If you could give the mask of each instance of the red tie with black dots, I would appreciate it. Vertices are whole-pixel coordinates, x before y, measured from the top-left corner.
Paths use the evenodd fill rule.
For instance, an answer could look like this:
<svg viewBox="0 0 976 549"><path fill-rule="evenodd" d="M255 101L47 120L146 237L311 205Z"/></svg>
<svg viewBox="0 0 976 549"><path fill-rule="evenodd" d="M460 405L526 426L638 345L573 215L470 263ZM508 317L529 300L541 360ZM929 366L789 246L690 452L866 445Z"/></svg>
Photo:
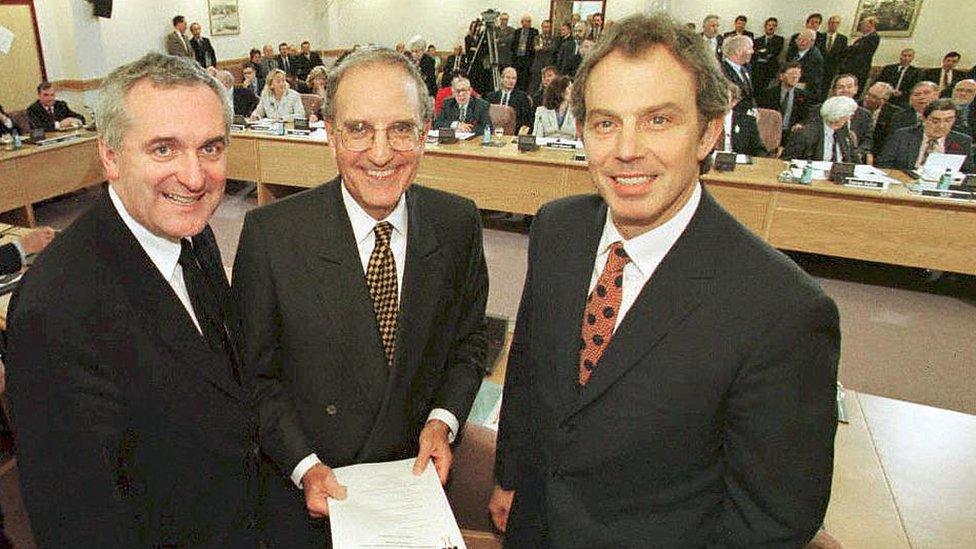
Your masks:
<svg viewBox="0 0 976 549"><path fill-rule="evenodd" d="M609 343L613 333L622 298L623 284L623 269L630 260L620 240L611 244L605 267L594 288L588 297L583 319L579 371L579 385L585 386Z"/></svg>

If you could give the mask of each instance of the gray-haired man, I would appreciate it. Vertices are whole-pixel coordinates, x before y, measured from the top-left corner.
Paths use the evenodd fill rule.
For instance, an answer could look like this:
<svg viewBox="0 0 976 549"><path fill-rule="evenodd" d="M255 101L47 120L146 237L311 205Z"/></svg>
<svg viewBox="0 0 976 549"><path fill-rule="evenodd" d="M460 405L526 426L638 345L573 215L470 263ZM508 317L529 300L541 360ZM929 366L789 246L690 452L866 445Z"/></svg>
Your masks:
<svg viewBox="0 0 976 549"><path fill-rule="evenodd" d="M230 103L220 84L190 59L152 53L111 73L103 83L98 102L99 154L110 185L106 193L40 255L12 299L9 317L8 357L9 397L18 430L19 465L25 503L40 547L256 547L253 519L256 422L242 388L231 320L225 316L227 282L209 220L224 193Z"/></svg>

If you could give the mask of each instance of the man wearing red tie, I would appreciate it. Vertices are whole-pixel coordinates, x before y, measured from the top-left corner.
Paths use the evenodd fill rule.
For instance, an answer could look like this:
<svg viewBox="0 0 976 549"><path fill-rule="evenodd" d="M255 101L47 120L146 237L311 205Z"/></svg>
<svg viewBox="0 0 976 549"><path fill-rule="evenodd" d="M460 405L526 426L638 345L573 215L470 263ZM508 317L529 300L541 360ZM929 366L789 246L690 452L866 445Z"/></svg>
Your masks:
<svg viewBox="0 0 976 549"><path fill-rule="evenodd" d="M837 308L813 279L727 214L699 181L729 108L727 85L705 41L667 15L633 15L615 24L584 59L572 91L572 104L598 194L569 197L544 205L536 214L528 249L528 270L508 362L495 465L496 488L489 504L495 525L506 532L506 548L673 547L802 547L818 532L829 500L836 415L835 391L840 338Z"/></svg>
<svg viewBox="0 0 976 549"><path fill-rule="evenodd" d="M37 87L38 99L28 107L27 111L30 124L32 129L43 128L47 131L64 130L80 127L85 123L85 117L70 109L66 102L56 99L54 87L50 82L41 82Z"/></svg>

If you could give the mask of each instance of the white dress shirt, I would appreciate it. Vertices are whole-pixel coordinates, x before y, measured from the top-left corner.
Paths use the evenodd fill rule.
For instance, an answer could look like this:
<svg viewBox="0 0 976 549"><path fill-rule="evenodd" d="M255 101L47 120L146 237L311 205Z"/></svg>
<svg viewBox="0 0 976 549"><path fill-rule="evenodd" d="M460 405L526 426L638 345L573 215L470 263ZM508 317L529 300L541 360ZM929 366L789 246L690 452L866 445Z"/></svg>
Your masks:
<svg viewBox="0 0 976 549"><path fill-rule="evenodd" d="M130 215L117 194L113 186L109 185L109 196L113 205L126 225L162 276L174 291L176 295L186 310L198 331L203 334L192 307L184 279L182 267L178 263L181 250L181 244L153 234Z"/></svg>
<svg viewBox="0 0 976 549"><path fill-rule="evenodd" d="M643 287L653 275L657 268L686 229L697 209L701 199L701 186L696 181L693 193L686 203L672 218L661 225L643 234L628 240L624 239L614 224L609 208L598 248L588 292L591 293L605 267L611 244L618 241L623 241L623 246L630 259L623 269L623 286L621 302L614 329L618 327L637 298Z"/></svg>
<svg viewBox="0 0 976 549"><path fill-rule="evenodd" d="M823 124L824 139L823 140L822 159L825 161L839 161L843 160L839 156L834 154L835 147L834 130L825 124Z"/></svg>
<svg viewBox="0 0 976 549"><path fill-rule="evenodd" d="M388 221L393 227L390 239L390 247L394 257L397 280L398 304L402 303L403 278L405 270L408 222L408 211L405 204L405 194L401 196L393 211L383 220L378 221L367 213L351 195L342 183L341 194L346 212L352 227L364 275L368 267L368 262L375 245L375 226L382 221ZM449 428L448 442L453 443L459 430L459 422L453 413L445 409L435 407L428 416L428 421L435 419L443 421ZM314 453L307 456L298 463L292 472L291 479L298 488L302 489L301 480L310 468L322 461Z"/></svg>

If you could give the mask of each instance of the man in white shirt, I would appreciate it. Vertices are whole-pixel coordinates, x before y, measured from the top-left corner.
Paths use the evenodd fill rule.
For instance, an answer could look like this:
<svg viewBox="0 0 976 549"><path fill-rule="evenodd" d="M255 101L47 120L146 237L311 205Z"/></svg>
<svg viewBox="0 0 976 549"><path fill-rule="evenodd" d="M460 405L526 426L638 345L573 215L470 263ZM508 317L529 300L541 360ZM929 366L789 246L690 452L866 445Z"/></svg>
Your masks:
<svg viewBox="0 0 976 549"><path fill-rule="evenodd" d="M223 87L191 59L152 53L117 69L103 80L97 111L99 155L109 183L108 191L39 255L12 298L8 321L8 393L18 428L18 465L24 498L38 546L54 548L97 547L256 547L257 425L249 396L242 385L234 322L227 305L228 284L209 219L223 197L231 110Z"/></svg>
<svg viewBox="0 0 976 549"><path fill-rule="evenodd" d="M962 172L971 173L973 169L972 138L967 134L952 130L957 121L957 107L951 99L941 98L928 103L923 112L923 119L920 125L912 127L904 127L892 133L877 161L879 167L894 168L907 171L918 169L924 166L929 156L934 153L952 154L963 156Z"/></svg>
<svg viewBox="0 0 976 549"><path fill-rule="evenodd" d="M414 62L387 48L362 48L349 55L332 73L323 116L340 176L300 195L247 213L234 268L234 295L243 317L244 361L256 392L264 451L277 471L268 481L268 547L327 547L329 534L327 497L343 494L331 469L356 463L415 458L415 472L421 472L431 460L442 482L447 481L452 458L451 442L459 435L485 372L487 275L479 213L472 201L412 184L423 155L430 111L426 86Z"/></svg>
<svg viewBox="0 0 976 549"><path fill-rule="evenodd" d="M634 15L616 23L582 62L571 99L598 195L569 197L544 205L535 217L530 238L527 275L508 363L498 437L495 477L498 484L489 506L495 525L506 532L505 547L802 547L814 536L823 520L829 498L836 417L835 392L840 339L837 309L812 278L733 219L698 180L718 137L728 104L727 85L704 42L668 15Z"/></svg>

